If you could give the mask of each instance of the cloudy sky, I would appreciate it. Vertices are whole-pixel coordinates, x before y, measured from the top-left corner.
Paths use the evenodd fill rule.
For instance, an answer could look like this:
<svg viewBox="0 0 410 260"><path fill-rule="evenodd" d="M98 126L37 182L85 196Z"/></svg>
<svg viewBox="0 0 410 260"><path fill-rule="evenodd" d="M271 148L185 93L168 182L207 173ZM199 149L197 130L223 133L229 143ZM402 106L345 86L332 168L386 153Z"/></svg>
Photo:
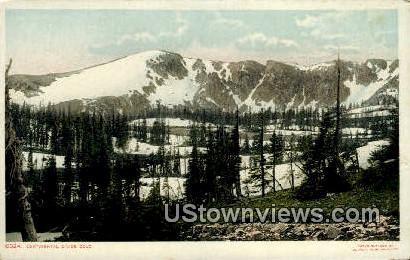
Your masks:
<svg viewBox="0 0 410 260"><path fill-rule="evenodd" d="M311 64L336 59L338 48L343 59L362 61L368 58L380 58L393 59L397 57L398 34L397 19L397 12L388 10L360 11L194 11L153 11L131 10L6 10L6 44L7 56L13 58L13 73L24 73L35 74L68 71L104 62L133 53L155 49L163 49L180 53L185 56L230 61L252 59L262 62L270 59L302 64Z"/></svg>

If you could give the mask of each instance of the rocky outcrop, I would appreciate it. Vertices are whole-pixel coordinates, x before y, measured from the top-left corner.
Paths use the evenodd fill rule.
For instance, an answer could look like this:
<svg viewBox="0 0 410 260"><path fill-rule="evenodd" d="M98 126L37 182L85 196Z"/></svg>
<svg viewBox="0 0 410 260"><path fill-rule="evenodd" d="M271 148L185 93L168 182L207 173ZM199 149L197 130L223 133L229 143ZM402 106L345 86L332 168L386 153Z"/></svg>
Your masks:
<svg viewBox="0 0 410 260"><path fill-rule="evenodd" d="M398 220L393 217L380 216L380 223L343 223L321 224L303 224L271 223L251 223L235 224L231 223L199 224L193 226L191 230L187 231L184 235L186 240L215 240L256 241L268 240L266 241L285 240L359 240L363 241L368 240L399 240L399 229Z"/></svg>

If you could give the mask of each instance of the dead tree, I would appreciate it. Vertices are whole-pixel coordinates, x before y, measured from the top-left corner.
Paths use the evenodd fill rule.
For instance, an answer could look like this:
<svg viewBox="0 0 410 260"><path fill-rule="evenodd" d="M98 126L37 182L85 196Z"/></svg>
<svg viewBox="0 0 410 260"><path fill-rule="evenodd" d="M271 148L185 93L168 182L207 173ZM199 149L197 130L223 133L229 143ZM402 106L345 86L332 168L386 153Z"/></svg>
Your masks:
<svg viewBox="0 0 410 260"><path fill-rule="evenodd" d="M335 125L334 142L334 159L336 169L335 169L337 174L344 175L345 171L344 166L339 155L340 151L339 150L341 134L340 127L341 114L340 101L340 93L341 73L340 66L341 64L339 55L338 53L338 58L336 63L337 71L337 80L336 107L336 121Z"/></svg>
<svg viewBox="0 0 410 260"><path fill-rule="evenodd" d="M25 184L22 172L22 153L20 147L20 142L17 137L11 119L10 111L9 86L8 73L12 63L11 59L6 68L5 77L5 98L6 102L5 125L5 139L6 171L6 175L8 179L7 185L9 185L10 191L15 197L17 201L17 205L16 205L18 217L21 221L21 232L23 241L37 242L37 234L31 212L31 206L28 200L28 193Z"/></svg>

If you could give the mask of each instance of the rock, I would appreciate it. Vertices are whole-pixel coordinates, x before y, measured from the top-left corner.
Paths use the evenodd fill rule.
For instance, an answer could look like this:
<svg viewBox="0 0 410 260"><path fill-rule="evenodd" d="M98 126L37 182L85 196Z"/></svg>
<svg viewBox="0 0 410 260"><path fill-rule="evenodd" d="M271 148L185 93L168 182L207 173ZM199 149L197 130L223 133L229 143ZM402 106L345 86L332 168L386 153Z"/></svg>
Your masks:
<svg viewBox="0 0 410 260"><path fill-rule="evenodd" d="M376 227L376 223L372 222L367 225L368 228L372 228Z"/></svg>
<svg viewBox="0 0 410 260"><path fill-rule="evenodd" d="M281 238L280 234L274 233L275 234L271 234L272 240L281 240Z"/></svg>
<svg viewBox="0 0 410 260"><path fill-rule="evenodd" d="M288 230L289 226L284 223L279 223L275 224L271 230L272 233L280 233L280 234L284 233Z"/></svg>
<svg viewBox="0 0 410 260"><path fill-rule="evenodd" d="M391 237L395 237L399 235L400 229L398 226L391 226L390 228L389 226L388 232Z"/></svg>
<svg viewBox="0 0 410 260"><path fill-rule="evenodd" d="M238 236L244 236L245 235L245 231L243 229L239 228L237 230L236 228L235 234Z"/></svg>
<svg viewBox="0 0 410 260"><path fill-rule="evenodd" d="M201 233L202 233L203 229L203 225L194 225L192 231L193 229L193 236L197 235Z"/></svg>
<svg viewBox="0 0 410 260"><path fill-rule="evenodd" d="M339 229L343 232L346 232L352 228L349 226L344 226Z"/></svg>
<svg viewBox="0 0 410 260"><path fill-rule="evenodd" d="M329 227L325 229L325 232L326 236L330 239L334 239L339 235L341 234L341 230L335 227L331 226L329 226Z"/></svg>
<svg viewBox="0 0 410 260"><path fill-rule="evenodd" d="M236 232L235 231L235 227L236 229L235 225L228 225L226 228L226 233L228 234Z"/></svg>
<svg viewBox="0 0 410 260"><path fill-rule="evenodd" d="M346 237L349 238L353 238L355 233L353 230L348 230L346 233Z"/></svg>
<svg viewBox="0 0 410 260"><path fill-rule="evenodd" d="M326 236L324 232L320 230L318 231L311 237L315 240L322 240L326 239Z"/></svg>
<svg viewBox="0 0 410 260"><path fill-rule="evenodd" d="M260 231L256 231L258 230L254 231L253 231L249 233L249 238L252 240L262 240L264 237L262 232Z"/></svg>
<svg viewBox="0 0 410 260"><path fill-rule="evenodd" d="M381 235L383 235L387 234L387 229L384 227L380 227L376 228L376 234Z"/></svg>
<svg viewBox="0 0 410 260"><path fill-rule="evenodd" d="M337 236L334 240L344 240L345 239L345 235L341 234Z"/></svg>

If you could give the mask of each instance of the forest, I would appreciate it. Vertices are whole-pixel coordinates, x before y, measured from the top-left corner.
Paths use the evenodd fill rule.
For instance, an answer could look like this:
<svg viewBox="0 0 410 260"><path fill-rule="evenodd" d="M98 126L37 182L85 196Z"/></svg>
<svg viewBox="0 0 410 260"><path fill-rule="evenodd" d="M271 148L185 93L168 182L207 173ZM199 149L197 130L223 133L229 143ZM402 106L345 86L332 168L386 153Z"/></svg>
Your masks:
<svg viewBox="0 0 410 260"><path fill-rule="evenodd" d="M257 113L235 111L231 112L180 107L169 108L158 103L156 107L137 114L124 114L114 110L110 113L98 111L86 111L75 113L52 106L34 107L7 102L6 143L6 181L7 185L6 208L7 232L21 232L24 241L33 241L35 232L62 232L61 241L130 241L153 240L186 240L182 234L191 227L188 223L169 223L164 220L164 204L191 203L198 205L228 205L245 201L251 197L263 198L287 190L299 201L310 201L325 198L328 194L341 193L363 187L378 189L387 187L398 190L399 163L398 128L398 103L384 104L382 113L367 113L364 104L316 109L310 108L263 110ZM358 149L378 140L387 140L387 145L369 155L369 166L366 170L360 167ZM277 166L285 165L290 166L284 171ZM175 180L179 182L176 188L170 182ZM286 174L285 182L277 177ZM181 121L190 123L180 125L174 123ZM142 149L156 147L151 152ZM128 148L132 142L136 145L132 149ZM245 158L250 161L244 166Z"/></svg>

